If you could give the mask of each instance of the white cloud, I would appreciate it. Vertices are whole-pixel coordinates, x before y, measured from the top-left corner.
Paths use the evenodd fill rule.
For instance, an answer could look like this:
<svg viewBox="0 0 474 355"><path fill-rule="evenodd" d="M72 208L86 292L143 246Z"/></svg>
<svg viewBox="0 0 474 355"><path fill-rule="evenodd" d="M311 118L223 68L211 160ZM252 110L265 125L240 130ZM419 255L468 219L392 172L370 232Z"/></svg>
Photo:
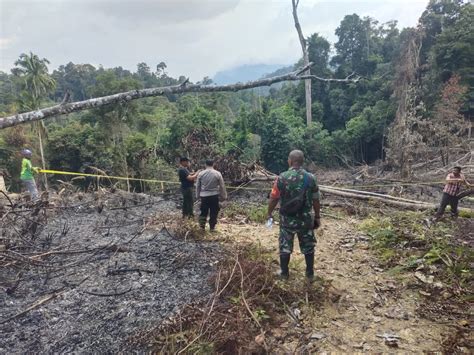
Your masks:
<svg viewBox="0 0 474 355"><path fill-rule="evenodd" d="M99 63L106 67L119 66L134 70L137 63L145 61L152 67L162 61L166 62L171 76L186 75L197 81L206 75L211 76L217 71L248 63L293 63L300 57L300 49L290 11L290 0L103 0L0 0L0 70L9 70L22 52L32 51L49 59L54 67L71 61L77 63ZM382 23L393 19L398 20L401 27L415 25L428 1L330 1L300 0L300 19L306 36L316 31L328 38L332 43L335 39L334 32L344 15L355 13L376 18Z"/></svg>
<svg viewBox="0 0 474 355"><path fill-rule="evenodd" d="M0 50L5 50L9 48L14 42L15 41L15 37L3 38L0 37Z"/></svg>

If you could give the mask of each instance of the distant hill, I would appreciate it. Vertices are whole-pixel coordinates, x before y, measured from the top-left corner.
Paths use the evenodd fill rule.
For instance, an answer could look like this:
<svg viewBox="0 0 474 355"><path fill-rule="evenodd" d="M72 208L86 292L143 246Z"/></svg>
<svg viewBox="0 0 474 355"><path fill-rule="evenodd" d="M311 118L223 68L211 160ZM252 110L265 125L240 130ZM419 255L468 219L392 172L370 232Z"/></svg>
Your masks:
<svg viewBox="0 0 474 355"><path fill-rule="evenodd" d="M286 69L287 65L280 65L276 64L272 65L266 64L256 64L252 65L244 65L236 67L231 69L218 72L215 75L212 79L215 84L221 85L230 84L238 82L245 82L262 78L262 77L266 77L270 74L280 70L281 69Z"/></svg>

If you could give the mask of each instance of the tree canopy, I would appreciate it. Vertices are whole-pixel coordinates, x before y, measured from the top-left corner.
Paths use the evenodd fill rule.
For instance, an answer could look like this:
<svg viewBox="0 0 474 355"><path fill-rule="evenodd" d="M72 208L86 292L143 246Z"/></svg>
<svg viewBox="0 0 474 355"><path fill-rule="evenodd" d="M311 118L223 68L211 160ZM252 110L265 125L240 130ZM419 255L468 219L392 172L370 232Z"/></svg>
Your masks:
<svg viewBox="0 0 474 355"><path fill-rule="evenodd" d="M416 119L427 123L422 127L433 127L446 118L446 112L452 112L461 123L472 115L473 77L471 59L473 55L473 5L459 1L431 0L422 16L418 29L400 29L395 21L380 24L376 19L352 14L344 17L335 31L338 40L333 44L316 32L307 37L309 60L314 63L311 73L320 77L345 78L353 72L363 78L358 83L314 82L311 90L313 123L306 127L304 82L273 85L269 90L247 90L236 93L202 93L172 94L116 104L69 115L65 120L51 119L45 122L49 133L45 146L47 164L50 168L77 171L89 164L114 175L156 177L165 165L174 164L178 155L189 155L199 164L205 157L232 154L244 162L260 161L273 172L279 172L286 168L286 157L290 149L301 148L310 160L318 165L335 166L348 163L368 163L385 159L388 133L397 115L400 97L397 93L406 59L403 55L415 32L422 40L419 56L419 65L410 82L416 95L413 105L417 106ZM185 77L174 78L167 75L165 62L138 63L135 72L121 68L106 68L85 64L67 63L48 73L48 60L31 53L21 55L10 73L0 72L0 112L3 116L28 110L25 101L36 107L45 107L61 101L68 91L74 101L130 90L179 84ZM15 187L17 171L13 167L16 153L23 147L38 147L37 137L20 127L0 131L0 161L11 173L11 184ZM438 103L454 90L457 94L455 102ZM420 131L422 142L428 146L438 144ZM211 83L207 77L200 82ZM293 67L301 67L301 61Z"/></svg>

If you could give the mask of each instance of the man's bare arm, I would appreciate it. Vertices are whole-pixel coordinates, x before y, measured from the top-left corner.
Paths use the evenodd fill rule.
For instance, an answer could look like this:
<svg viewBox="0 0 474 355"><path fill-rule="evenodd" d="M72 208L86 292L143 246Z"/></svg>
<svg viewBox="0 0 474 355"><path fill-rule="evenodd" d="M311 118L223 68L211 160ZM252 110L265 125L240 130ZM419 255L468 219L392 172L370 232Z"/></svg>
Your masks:
<svg viewBox="0 0 474 355"><path fill-rule="evenodd" d="M196 198L198 199L200 198L201 186L201 180L198 176L196 187Z"/></svg>
<svg viewBox="0 0 474 355"><path fill-rule="evenodd" d="M313 202L313 207L315 214L315 219L320 219L320 203L319 199L314 199Z"/></svg>
<svg viewBox="0 0 474 355"><path fill-rule="evenodd" d="M189 174L186 178L187 180L192 182L196 180L199 174L202 170L199 170L192 174Z"/></svg>
<svg viewBox="0 0 474 355"><path fill-rule="evenodd" d="M447 182L445 183L453 183L464 182L465 180L465 178L463 177L455 178L448 176L445 181Z"/></svg>

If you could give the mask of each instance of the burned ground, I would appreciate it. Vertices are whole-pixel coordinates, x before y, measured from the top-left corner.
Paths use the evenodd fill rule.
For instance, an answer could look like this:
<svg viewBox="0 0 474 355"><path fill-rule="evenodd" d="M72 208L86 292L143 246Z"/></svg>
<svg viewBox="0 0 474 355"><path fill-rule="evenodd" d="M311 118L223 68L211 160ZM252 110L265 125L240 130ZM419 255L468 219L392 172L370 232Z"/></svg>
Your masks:
<svg viewBox="0 0 474 355"><path fill-rule="evenodd" d="M269 182L263 182L249 190L230 193L230 201L225 202L217 234L200 235L195 224L182 223L175 202L158 197L120 192L51 198L48 206L33 208L19 205L4 211L0 258L2 295L0 329L3 335L0 352L110 352L131 351L233 353L239 352L307 353L319 351L351 352L356 351L384 352L396 349L405 352L442 351L461 354L471 346L469 312L465 298L472 294L472 269L466 262L472 249L472 219L445 220L435 225L429 223L430 212L402 212L382 205L361 203L342 198L325 198L323 202L323 226L318 232L316 267L317 281L311 285L304 285L304 258L296 251L291 261L292 277L288 283L276 282L274 273L278 270L278 230L264 227Z"/></svg>
<svg viewBox="0 0 474 355"><path fill-rule="evenodd" d="M126 349L128 336L138 329L144 329L172 316L181 306L207 297L212 291L207 281L212 274L219 255L218 244L202 241L198 243L176 238L165 228L151 231L144 228L163 212L177 209L174 202L142 195L131 195L116 193L101 197L85 196L83 201L71 201L65 206L29 211L24 208L3 216L3 241L9 235L7 249L3 251L0 260L2 264L0 306L1 310L0 329L2 336L0 352L89 352L114 353ZM35 228L37 233L31 233L33 220L42 223ZM17 225L8 225L8 219L13 219Z"/></svg>

